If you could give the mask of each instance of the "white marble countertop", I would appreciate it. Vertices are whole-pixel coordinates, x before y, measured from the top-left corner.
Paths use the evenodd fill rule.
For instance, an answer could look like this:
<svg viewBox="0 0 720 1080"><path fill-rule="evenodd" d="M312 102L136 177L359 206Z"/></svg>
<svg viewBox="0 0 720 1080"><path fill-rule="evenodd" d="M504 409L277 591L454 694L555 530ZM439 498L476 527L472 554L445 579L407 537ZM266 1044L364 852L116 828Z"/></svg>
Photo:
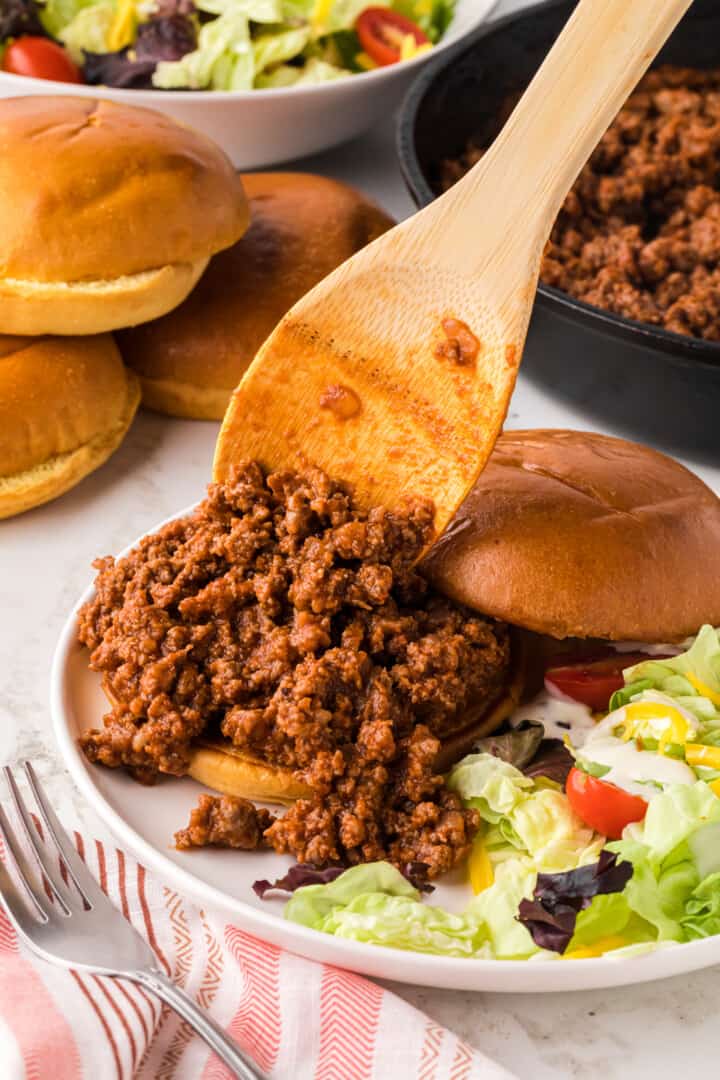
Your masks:
<svg viewBox="0 0 720 1080"><path fill-rule="evenodd" d="M217 424L177 421L141 412L122 447L105 466L60 500L0 525L0 760L34 759L60 811L81 819L89 830L97 826L68 779L52 741L48 703L49 672L55 642L66 613L90 578L90 562L95 556L118 550L168 515L198 499L208 479ZM557 1077L660 1079L709 1065L717 1053L716 1003L720 994L719 968L659 983L617 990L540 996L477 994L393 986L395 990L527 1080ZM302 165L349 181L371 194L398 218L412 210L395 160L392 125L387 127L350 146L319 157ZM613 432L613 426L566 407L563 398L521 374L507 426L564 426ZM688 461L712 486L720 490L720 470L704 462ZM613 388L587 386L594 403ZM500 11L521 5L516 1L500 4ZM648 387L650 409L655 388Z"/></svg>

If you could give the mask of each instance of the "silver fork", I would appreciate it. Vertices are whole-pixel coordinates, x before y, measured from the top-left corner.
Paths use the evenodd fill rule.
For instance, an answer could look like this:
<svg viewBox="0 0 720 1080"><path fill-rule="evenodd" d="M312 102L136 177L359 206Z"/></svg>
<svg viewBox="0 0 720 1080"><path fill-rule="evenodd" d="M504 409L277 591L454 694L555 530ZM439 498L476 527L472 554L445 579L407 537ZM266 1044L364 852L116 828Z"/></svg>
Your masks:
<svg viewBox="0 0 720 1080"><path fill-rule="evenodd" d="M42 840L9 767L2 768L25 838L34 858L28 860L5 812L0 804L0 834L5 850L5 858L13 865L24 891L19 890L4 863L0 860L0 900L23 941L30 949L45 960L80 971L128 979L150 990L189 1024L240 1080L263 1080L263 1075L223 1029L160 970L152 949L108 899L83 862L50 805L29 762L25 762L24 770L47 833L47 843ZM60 859L65 868L68 882L60 870Z"/></svg>

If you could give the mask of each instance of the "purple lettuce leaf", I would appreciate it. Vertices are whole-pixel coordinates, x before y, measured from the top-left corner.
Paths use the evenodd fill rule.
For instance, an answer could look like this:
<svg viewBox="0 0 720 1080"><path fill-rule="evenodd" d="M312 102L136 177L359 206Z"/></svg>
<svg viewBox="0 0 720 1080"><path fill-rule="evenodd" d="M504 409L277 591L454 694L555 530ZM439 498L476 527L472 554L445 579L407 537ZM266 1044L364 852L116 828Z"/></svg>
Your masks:
<svg viewBox="0 0 720 1080"><path fill-rule="evenodd" d="M195 49L197 40L195 26L190 16L177 9L175 13L155 17L140 25L134 46L107 53L97 53L85 52L83 70L86 81L90 84L119 88L152 89L152 77L159 61L176 61Z"/></svg>
<svg viewBox="0 0 720 1080"><path fill-rule="evenodd" d="M539 873L532 900L525 899L521 901L517 918L527 928L538 947L561 953L565 950L573 935L578 913L590 906L593 898L598 895L621 892L632 876L633 868L630 862L619 862L617 854L603 850L597 863L581 867L564 873L548 874Z"/></svg>
<svg viewBox="0 0 720 1080"><path fill-rule="evenodd" d="M48 36L39 18L39 9L34 0L0 0L0 43L9 38L15 38L28 35L46 37Z"/></svg>
<svg viewBox="0 0 720 1080"><path fill-rule="evenodd" d="M319 884L327 884L341 875L346 868L344 867L333 866L322 869L303 864L292 865L284 876L272 882L266 879L256 881L252 886L253 890L260 899L265 899L268 892L276 892L290 895L297 889L308 885Z"/></svg>
<svg viewBox="0 0 720 1080"><path fill-rule="evenodd" d="M575 759L560 739L543 739L534 757L522 770L526 776L531 778L542 777L552 780L564 786L571 768L575 765Z"/></svg>
<svg viewBox="0 0 720 1080"><path fill-rule="evenodd" d="M478 740L473 749L474 751L488 753L508 763L521 770L533 760L543 740L544 729L541 723L535 722L529 722L520 725L516 728L491 735Z"/></svg>
<svg viewBox="0 0 720 1080"><path fill-rule="evenodd" d="M253 883L252 889L260 899L266 899L269 893L289 895L299 888L316 884L327 884L343 874L348 867L332 866L322 869L306 864L297 864L292 866L284 876L272 882L264 878ZM431 893L435 888L427 882L427 864L420 862L413 862L400 869L403 876L421 892Z"/></svg>

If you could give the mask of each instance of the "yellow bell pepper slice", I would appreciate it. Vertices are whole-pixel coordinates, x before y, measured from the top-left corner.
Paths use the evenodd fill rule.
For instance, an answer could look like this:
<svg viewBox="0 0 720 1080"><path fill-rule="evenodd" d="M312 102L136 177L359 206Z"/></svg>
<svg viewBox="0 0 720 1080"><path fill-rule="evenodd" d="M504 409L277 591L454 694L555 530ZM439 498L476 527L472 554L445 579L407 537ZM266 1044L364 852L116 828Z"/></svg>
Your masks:
<svg viewBox="0 0 720 1080"><path fill-rule="evenodd" d="M494 881L494 871L485 845L483 833L478 833L469 856L468 868L471 887L476 895L490 887Z"/></svg>
<svg viewBox="0 0 720 1080"><path fill-rule="evenodd" d="M720 798L720 778L710 781L708 785L715 795Z"/></svg>
<svg viewBox="0 0 720 1080"><path fill-rule="evenodd" d="M324 31L333 6L333 0L316 0L310 19L313 28L318 37Z"/></svg>
<svg viewBox="0 0 720 1080"><path fill-rule="evenodd" d="M720 747L710 746L701 744L687 743L685 746L685 754L686 762L692 766L703 766L716 769L720 769Z"/></svg>
<svg viewBox="0 0 720 1080"><path fill-rule="evenodd" d="M705 684L692 673L687 673L685 677L697 691L700 695L706 698L717 706L720 706L720 695Z"/></svg>
<svg viewBox="0 0 720 1080"><path fill-rule="evenodd" d="M428 42L418 44L413 34L403 35L400 50L400 61L412 59L416 56L424 54L432 49L432 44Z"/></svg>
<svg viewBox="0 0 720 1080"><path fill-rule="evenodd" d="M663 732L658 741L658 754L664 754L669 744L684 744L691 730L690 725L678 708L654 702L638 702L629 704L625 708L625 718L623 736L625 742L642 734L644 722L648 720L669 719L669 725Z"/></svg>
<svg viewBox="0 0 720 1080"><path fill-rule="evenodd" d="M600 957L605 953L612 950L626 946L628 944L627 940L618 935L610 935L600 939L592 945L579 947L562 955L562 959L568 960L592 958Z"/></svg>
<svg viewBox="0 0 720 1080"><path fill-rule="evenodd" d="M355 55L355 61L358 66L364 70L369 71L376 69L378 65L368 54L363 51L360 52Z"/></svg>
<svg viewBox="0 0 720 1080"><path fill-rule="evenodd" d="M130 45L134 41L137 24L136 0L119 0L117 11L112 24L108 32L107 41L109 51L117 51Z"/></svg>

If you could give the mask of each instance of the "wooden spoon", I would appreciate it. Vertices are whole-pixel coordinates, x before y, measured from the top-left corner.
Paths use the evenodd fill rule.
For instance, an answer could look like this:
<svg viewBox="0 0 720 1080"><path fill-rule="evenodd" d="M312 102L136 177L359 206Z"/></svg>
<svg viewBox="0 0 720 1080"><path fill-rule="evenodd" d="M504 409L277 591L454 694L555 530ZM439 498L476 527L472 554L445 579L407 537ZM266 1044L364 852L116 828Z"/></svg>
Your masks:
<svg viewBox="0 0 720 1080"><path fill-rule="evenodd" d="M397 507L406 495L430 497L436 505L435 530L443 530L484 466L503 423L518 370L537 283L542 252L558 210L584 162L692 0L582 0L491 150L452 190L345 262L295 305L263 345L232 397L215 452L214 477L223 481L233 463L256 458L268 469L298 465L298 455L352 484L360 504Z"/></svg>

